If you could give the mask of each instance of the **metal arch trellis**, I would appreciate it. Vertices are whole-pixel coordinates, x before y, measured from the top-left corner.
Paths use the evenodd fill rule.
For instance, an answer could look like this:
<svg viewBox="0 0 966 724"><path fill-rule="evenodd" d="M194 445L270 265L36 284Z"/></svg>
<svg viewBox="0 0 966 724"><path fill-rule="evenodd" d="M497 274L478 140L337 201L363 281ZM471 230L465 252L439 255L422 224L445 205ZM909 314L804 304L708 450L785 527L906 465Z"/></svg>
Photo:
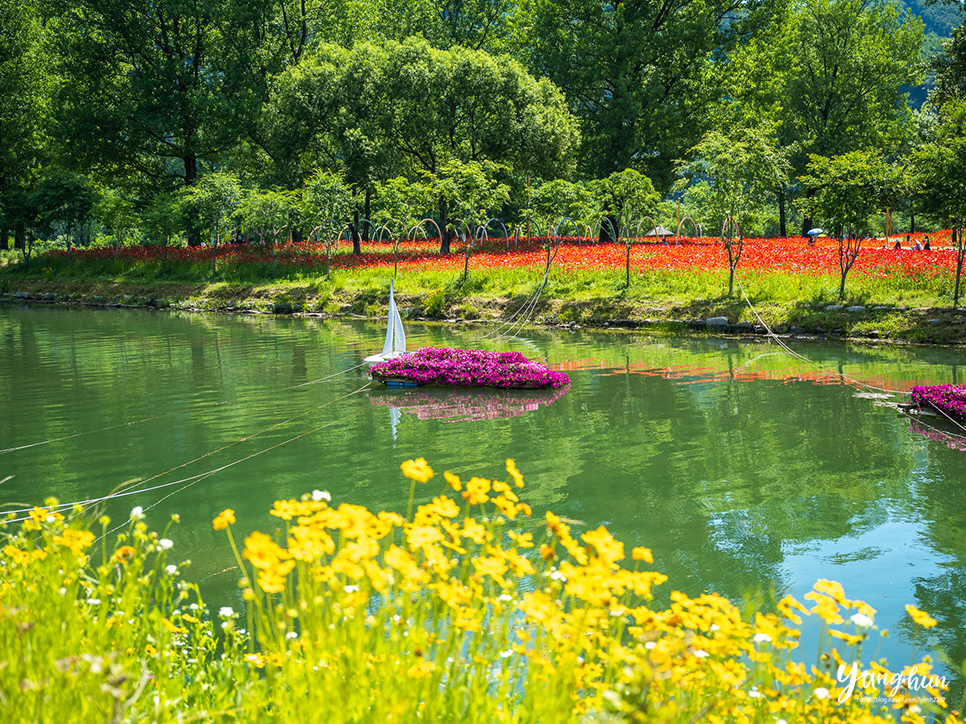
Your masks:
<svg viewBox="0 0 966 724"><path fill-rule="evenodd" d="M398 235L394 236L393 231L388 222L387 222L379 226L374 228L374 235L377 235L376 242L381 244L383 241L383 234L385 233L391 241L398 239Z"/></svg>
<svg viewBox="0 0 966 724"><path fill-rule="evenodd" d="M507 227L501 219L495 217L491 217L484 223L477 227L477 234L478 238L488 239L488 235L487 230L493 222L497 222L502 229L505 237L506 244L506 248L509 249L509 235Z"/></svg>
<svg viewBox="0 0 966 724"><path fill-rule="evenodd" d="M689 216L686 216L679 220L676 232L676 238L675 245L680 244L681 229L685 221L690 221L695 232L696 238L700 238L701 230L699 225L695 222L693 218Z"/></svg>
<svg viewBox="0 0 966 724"><path fill-rule="evenodd" d="M515 242L518 248L519 246L519 237L521 229L525 226L529 228L530 224L537 227L538 237L543 235L542 229L537 221L528 215L520 223L516 225L515 237ZM525 240L528 242L532 239L532 236L528 235Z"/></svg>
<svg viewBox="0 0 966 724"><path fill-rule="evenodd" d="M593 224L593 236L599 239L599 236L605 222L610 226L611 238L618 242L619 235L618 231L614 224L613 220L607 216L603 216Z"/></svg>
<svg viewBox="0 0 966 724"><path fill-rule="evenodd" d="M407 233L406 237L408 241L415 241L415 237L417 230L422 232L424 240L428 238L422 226L426 223L431 223L437 232L437 238L442 239L442 232L438 224L432 219L427 217L421 220L411 227ZM399 245L398 241L393 243L394 259L394 271L393 278L395 279L397 273Z"/></svg>

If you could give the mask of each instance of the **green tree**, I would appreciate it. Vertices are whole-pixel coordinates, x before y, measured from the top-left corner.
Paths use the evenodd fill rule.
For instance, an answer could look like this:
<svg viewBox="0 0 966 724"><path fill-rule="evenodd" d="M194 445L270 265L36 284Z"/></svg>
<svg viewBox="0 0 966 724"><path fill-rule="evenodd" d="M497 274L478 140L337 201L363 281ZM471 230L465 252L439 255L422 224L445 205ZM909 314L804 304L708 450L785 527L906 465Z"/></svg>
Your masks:
<svg viewBox="0 0 966 724"><path fill-rule="evenodd" d="M958 305L963 264L966 256L966 164L966 98L954 98L947 101L940 109L940 122L935 125L933 138L916 148L910 160L913 191L913 209L953 229L953 240L957 250L957 263L953 305Z"/></svg>
<svg viewBox="0 0 966 724"><path fill-rule="evenodd" d="M260 244L268 243L272 251L273 275L277 272L277 238L280 233L298 218L300 202L298 193L281 189L267 190L257 189L248 191L242 195L236 214L238 220L244 230L254 231L260 235Z"/></svg>
<svg viewBox="0 0 966 724"><path fill-rule="evenodd" d="M143 219L146 230L162 248L161 273L167 272L168 252L172 241L180 232L183 227L184 214L182 192L171 192L155 195L143 213Z"/></svg>
<svg viewBox="0 0 966 724"><path fill-rule="evenodd" d="M613 173L606 178L591 181L589 187L596 200L598 215L610 220L611 232L619 236L629 236L643 220L644 216L653 216L657 211L660 198L650 179L632 168ZM600 232L602 240L608 232L602 223Z"/></svg>
<svg viewBox="0 0 966 724"><path fill-rule="evenodd" d="M7 249L10 230L14 230L16 247L24 249L29 213L23 213L29 205L25 200L37 178L48 149L44 120L49 112L49 97L52 78L43 48L44 33L35 3L28 0L0 0L0 249Z"/></svg>
<svg viewBox="0 0 966 724"><path fill-rule="evenodd" d="M490 161L473 161L463 162L452 158L439 169L438 173L424 173L424 181L434 198L438 199L441 206L452 210L458 217L454 221L454 230L452 235L445 225L441 225L442 239L441 253L449 253L451 240L457 232L462 238L462 247L465 259L464 268L464 282L468 275L468 265L479 227L485 224L492 215L493 210L502 207L509 199L509 186L500 182L497 177L506 168Z"/></svg>
<svg viewBox="0 0 966 724"><path fill-rule="evenodd" d="M199 222L200 229L210 232L212 256L212 274L216 274L216 259L219 237L226 229L226 224L233 218L240 204L243 192L237 176L229 172L217 172L204 175L198 184L186 188L182 198L190 215Z"/></svg>
<svg viewBox="0 0 966 724"><path fill-rule="evenodd" d="M700 204L707 224L713 229L724 224L728 217L734 219L744 234L761 231L761 210L788 181L791 166L788 152L780 146L770 129L758 127L737 127L728 132L709 131L691 151L692 160L679 166L679 172L683 177L677 188L683 188L698 181L708 181L699 187Z"/></svg>
<svg viewBox="0 0 966 724"><path fill-rule="evenodd" d="M750 127L776 123L776 147L790 154L795 177L804 175L810 155L835 156L865 148L897 149L907 135L910 112L904 87L919 82L921 75L920 50L923 40L922 21L911 15L902 16L897 3L856 0L807 0L782 5L767 32L759 33L730 56L730 62L715 66L715 72L722 75L729 101L714 111L716 127L722 131L732 125ZM784 235L786 187L778 187L780 234ZM811 219L803 219L802 234L812 225ZM813 190L806 187L799 192L809 195Z"/></svg>
<svg viewBox="0 0 966 724"><path fill-rule="evenodd" d="M573 220L580 228L589 226L598 221L597 199L585 183L568 181L563 179L556 179L539 185L530 194L530 210L547 235L550 235L550 230L567 218Z"/></svg>
<svg viewBox="0 0 966 724"><path fill-rule="evenodd" d="M525 173L548 176L565 173L577 138L576 125L559 91L550 82L533 78L514 60L464 48L436 49L423 39L411 38L403 43L390 42L380 46L357 44L350 53L324 45L279 79L279 94L271 109L273 159L296 175L315 167L344 171L346 180L365 192L388 179L401 175L418 179L422 173L437 175L451 160L499 163ZM437 198L440 226L446 227L451 210L444 197Z"/></svg>
<svg viewBox="0 0 966 724"><path fill-rule="evenodd" d="M953 32L951 36L944 46L942 52L932 61L932 68L936 75L935 89L930 98L930 102L937 107L955 98L966 98L966 23L961 23Z"/></svg>
<svg viewBox="0 0 966 724"><path fill-rule="evenodd" d="M262 82L246 54L257 56L257 48L231 33L241 8L233 2L220 3L159 0L148 5L130 0L83 0L58 5L58 16L53 23L57 40L55 46L64 80L58 94L57 131L73 162L113 181L124 179L148 179L160 190L192 185L199 179L201 163L216 160L237 144L263 99ZM189 243L201 243L198 219L190 223Z"/></svg>
<svg viewBox="0 0 966 724"><path fill-rule="evenodd" d="M352 189L345 182L341 174L319 170L306 183L301 193L299 208L301 217L313 225L317 240L321 237L326 251L324 272L327 278L330 272L330 256L333 247L339 237L354 205Z"/></svg>
<svg viewBox="0 0 966 724"><path fill-rule="evenodd" d="M423 217L424 212L432 206L432 190L425 183L411 181L404 176L398 176L376 185L376 202L373 214L374 220L382 226L388 227L389 231L397 232L396 236L405 236Z"/></svg>
<svg viewBox="0 0 966 724"><path fill-rule="evenodd" d="M901 184L901 171L898 166L884 161L879 150L862 150L833 157L811 156L808 170L810 175L801 179L815 193L799 201L806 216L820 218L824 226L832 231L839 241L840 281L839 296L843 298L846 277L861 249L861 235L869 231L869 218L883 209L888 199L893 198Z"/></svg>
<svg viewBox="0 0 966 724"><path fill-rule="evenodd" d="M603 3L592 0L524 0L518 7L514 20L517 42L523 50L528 66L561 87L582 124L581 168L586 175L603 177L632 166L667 188L673 179L673 164L693 146L707 127L707 106L718 94L708 71L712 55L729 52L744 34L756 28L762 11L772 3L735 0L681 0L672 3L655 0Z"/></svg>
<svg viewBox="0 0 966 724"><path fill-rule="evenodd" d="M93 212L94 217L105 227L111 231L111 246L114 252L114 257L116 261L129 233L136 225L138 221L133 202L113 188L107 188L101 193Z"/></svg>
<svg viewBox="0 0 966 724"><path fill-rule="evenodd" d="M72 236L75 230L89 218L97 200L97 195L86 178L75 174L58 171L50 174L39 182L34 191L35 203L38 210L40 223L47 230L63 234L68 255L68 266L71 266Z"/></svg>

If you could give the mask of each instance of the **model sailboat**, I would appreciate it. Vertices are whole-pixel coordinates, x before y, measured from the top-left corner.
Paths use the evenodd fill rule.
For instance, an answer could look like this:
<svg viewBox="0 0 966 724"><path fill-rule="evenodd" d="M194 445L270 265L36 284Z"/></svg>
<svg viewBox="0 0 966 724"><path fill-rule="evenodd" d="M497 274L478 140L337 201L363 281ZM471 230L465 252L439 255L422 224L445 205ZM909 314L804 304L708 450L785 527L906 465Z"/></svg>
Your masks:
<svg viewBox="0 0 966 724"><path fill-rule="evenodd" d="M364 358L370 366L389 361L406 353L406 341L402 321L394 299L393 286L391 281L390 288L388 325L384 345L381 353Z"/></svg>

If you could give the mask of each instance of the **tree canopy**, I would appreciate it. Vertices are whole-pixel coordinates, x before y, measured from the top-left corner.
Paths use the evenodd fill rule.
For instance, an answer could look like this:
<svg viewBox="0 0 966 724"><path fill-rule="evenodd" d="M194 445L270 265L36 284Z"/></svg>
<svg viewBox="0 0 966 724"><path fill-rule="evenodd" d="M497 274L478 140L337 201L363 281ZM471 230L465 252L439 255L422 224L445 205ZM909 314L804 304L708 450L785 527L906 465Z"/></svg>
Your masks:
<svg viewBox="0 0 966 724"><path fill-rule="evenodd" d="M169 203L172 192L199 185L206 176L232 175L242 195L264 192L298 194L320 173L337 175L352 192L348 211L355 248L374 231L369 218L416 220L429 213L443 229L455 216L498 211L509 221L582 216L587 224L626 214L617 201L604 202L615 179L637 174L648 183L648 203L628 206L658 210L659 194L681 201L701 216L743 215L741 226L785 231L786 211L814 208L789 201L815 195L807 168L810 157L836 158L874 147L896 164L944 131L951 100L963 97L966 33L960 25L933 64L935 90L921 113L913 115L907 92L922 82L925 53L939 41L924 37L923 13L932 33L953 29L958 4L854 0L694 0L597 3L587 0L223 0L157 0L147 4L126 0L0 0L0 247L13 229L21 244L30 229L47 235L34 194L42 179L60 172L82 175L110 198L125 200L138 218ZM484 178L491 189L507 188L484 203L446 194L442 178ZM198 203L177 215L190 243L199 243L211 221ZM426 205L402 215L397 202L404 198ZM710 229L721 220L699 218Z"/></svg>

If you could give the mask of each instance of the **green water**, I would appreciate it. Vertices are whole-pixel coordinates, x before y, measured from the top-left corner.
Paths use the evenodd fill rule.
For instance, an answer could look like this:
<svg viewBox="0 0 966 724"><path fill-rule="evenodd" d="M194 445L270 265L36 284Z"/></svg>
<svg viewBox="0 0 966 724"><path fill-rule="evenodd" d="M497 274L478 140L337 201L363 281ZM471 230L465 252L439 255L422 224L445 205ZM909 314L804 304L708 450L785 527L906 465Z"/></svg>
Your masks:
<svg viewBox="0 0 966 724"><path fill-rule="evenodd" d="M152 527L162 529L173 512L182 518L171 536L211 602L239 605L230 548L210 522L225 507L235 508L239 532L275 530L277 519L267 515L273 501L324 488L335 500L404 512L408 490L399 462L422 455L438 471L505 478L504 460L512 456L527 480L526 497L538 518L547 509L594 527L604 524L626 544L652 547L657 568L671 577L663 590L716 591L737 601L755 592L803 595L818 577L841 581L848 596L868 601L891 637L867 644L866 654L883 653L895 664L907 663L922 638L903 613L907 602L929 611L941 622L932 632L957 662L966 658L966 453L918 432L877 394L921 383L964 382L956 351L921 348L867 348L799 341L793 349L813 362L801 361L762 341L657 338L584 332L530 331L512 340L480 339L484 332L407 324L410 344L516 350L566 371L573 381L566 393L400 393L368 387L361 359L381 347L383 325L363 322L0 305L0 480L0 507L10 511L54 495L64 502L102 498L127 480L141 479L134 494L102 504L118 524L139 504ZM417 492L427 500L442 489L432 481Z"/></svg>

